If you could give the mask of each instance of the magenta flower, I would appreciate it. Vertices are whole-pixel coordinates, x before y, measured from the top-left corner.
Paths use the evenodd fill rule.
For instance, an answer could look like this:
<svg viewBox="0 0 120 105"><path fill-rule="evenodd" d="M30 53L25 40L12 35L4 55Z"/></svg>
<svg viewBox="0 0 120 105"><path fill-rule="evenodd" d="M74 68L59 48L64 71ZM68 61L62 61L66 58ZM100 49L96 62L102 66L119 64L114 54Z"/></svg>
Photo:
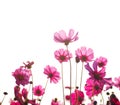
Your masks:
<svg viewBox="0 0 120 105"><path fill-rule="evenodd" d="M60 78L60 74L55 67L47 65L44 69L44 75L45 73L48 77L46 78L50 78L50 82L57 83L58 82Z"/></svg>
<svg viewBox="0 0 120 105"><path fill-rule="evenodd" d="M69 45L68 44L77 40L78 40L78 31L74 36L74 30L72 29L70 29L67 37L65 30L64 32L64 30L58 31L60 32L55 32L54 36L54 40L57 42L64 43L65 45Z"/></svg>
<svg viewBox="0 0 120 105"><path fill-rule="evenodd" d="M14 71L16 72L12 72L12 76L14 76L16 80L16 84L18 85L22 84L20 85L24 85L23 86L28 84L29 82L30 77L31 75L31 71L22 67L19 68Z"/></svg>
<svg viewBox="0 0 120 105"><path fill-rule="evenodd" d="M10 100L10 105L21 105L18 101L12 100Z"/></svg>
<svg viewBox="0 0 120 105"><path fill-rule="evenodd" d="M62 105L62 103L61 102L56 99L58 98L56 98L52 100L51 105Z"/></svg>
<svg viewBox="0 0 120 105"><path fill-rule="evenodd" d="M92 49L90 48L87 49L86 47L80 47L82 48L78 48L75 52L76 54L76 58L80 60L82 62L87 62L92 61L93 57L94 59L94 54Z"/></svg>
<svg viewBox="0 0 120 105"><path fill-rule="evenodd" d="M81 91L77 89L75 89L75 90L72 94L71 92L70 99L71 105L81 105L84 99L84 93Z"/></svg>
<svg viewBox="0 0 120 105"><path fill-rule="evenodd" d="M103 57L100 57L95 60L97 63L98 67L102 67L106 66L107 62L107 58Z"/></svg>
<svg viewBox="0 0 120 105"><path fill-rule="evenodd" d="M33 94L36 96L41 96L45 93L45 89L41 87L43 86L39 85L34 87L33 88Z"/></svg>
<svg viewBox="0 0 120 105"><path fill-rule="evenodd" d="M120 75L117 79L117 77L114 78L115 82L114 80L113 85L119 89L120 91Z"/></svg>
<svg viewBox="0 0 120 105"><path fill-rule="evenodd" d="M85 87L86 93L87 96L91 97L95 95L97 95L102 92L104 84L101 82L100 83L91 79L87 79Z"/></svg>
<svg viewBox="0 0 120 105"><path fill-rule="evenodd" d="M60 49L58 51L57 49L54 53L55 58L61 63L63 62L67 62L71 57L72 59L72 55L68 50Z"/></svg>

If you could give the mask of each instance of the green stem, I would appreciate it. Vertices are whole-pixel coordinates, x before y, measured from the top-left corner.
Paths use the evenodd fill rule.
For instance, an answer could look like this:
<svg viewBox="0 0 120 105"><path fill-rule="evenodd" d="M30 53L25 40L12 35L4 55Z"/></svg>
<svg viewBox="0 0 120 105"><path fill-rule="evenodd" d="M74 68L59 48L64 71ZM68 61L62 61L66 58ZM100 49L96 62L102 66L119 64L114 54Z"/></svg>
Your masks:
<svg viewBox="0 0 120 105"><path fill-rule="evenodd" d="M45 91L48 83L48 81L50 79L47 79L45 86L44 90L45 88ZM43 98L44 94L43 94L40 100L40 104Z"/></svg>
<svg viewBox="0 0 120 105"><path fill-rule="evenodd" d="M63 71L63 64L61 62L61 68L62 80L62 87L63 95L63 99L64 105L65 105L65 97L64 88L64 84Z"/></svg>
<svg viewBox="0 0 120 105"><path fill-rule="evenodd" d="M82 81L83 69L83 61L82 63L82 67L80 79L80 91L82 86Z"/></svg>
<svg viewBox="0 0 120 105"><path fill-rule="evenodd" d="M104 105L104 98L102 94L101 92L101 94L103 105Z"/></svg>

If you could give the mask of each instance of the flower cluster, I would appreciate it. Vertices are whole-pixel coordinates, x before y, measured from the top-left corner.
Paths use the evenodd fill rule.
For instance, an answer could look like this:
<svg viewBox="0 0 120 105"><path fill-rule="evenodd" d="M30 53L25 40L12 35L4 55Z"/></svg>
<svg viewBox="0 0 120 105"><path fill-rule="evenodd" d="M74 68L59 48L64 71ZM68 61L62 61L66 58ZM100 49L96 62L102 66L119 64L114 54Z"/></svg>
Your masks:
<svg viewBox="0 0 120 105"><path fill-rule="evenodd" d="M42 84L35 85L34 86L32 66L34 65L34 62L28 61L21 66L16 69L12 72L12 76L13 76L15 80L14 93L14 97L10 99L10 105L42 105L41 101L47 101L43 99L43 97L45 93L47 85L48 82L56 84L60 81L62 82L62 91L63 99L59 99L59 97L52 98L50 104L51 105L84 105L87 97L91 103L87 103L87 105L97 105L98 100L95 99L95 96L97 96L101 93L102 101L101 101L103 105L120 105L120 102L116 95L115 95L113 91L111 94L107 91L113 87L117 87L120 91L120 77L116 77L114 80L110 77L106 77L106 68L108 60L104 57L102 56L95 58L93 49L85 47L86 46L81 46L76 50L75 51L75 55L76 71L75 80L75 84L73 87L72 80L72 76L73 78L72 71L72 61L73 55L70 51L68 47L70 43L77 41L79 39L78 34L78 32L76 32L72 29L70 29L68 33L68 34L63 30L54 33L54 41L59 43L63 43L64 44L66 48L61 48L55 51L54 54L55 59L60 63L61 67L61 73L55 66L47 65L46 66L43 71L43 74L47 76L47 81L45 86L41 85ZM69 65L69 86L66 86L65 82L64 73L64 67L63 63L68 61ZM82 80L83 78L83 73L85 69L87 71L89 75L86 79L86 83L83 84ZM103 91L107 93L108 97L108 100L104 100L104 98L102 94ZM77 68L80 63L82 64L80 72L80 74L78 74L78 70ZM69 89L69 94L65 94L65 89ZM6 96L8 92L4 92L4 96ZM4 99L4 97L0 104L1 105ZM29 88L26 88L27 85L29 85ZM78 77L80 77L80 80L78 80ZM31 97L28 95L31 93ZM31 87L32 91L32 93L30 90ZM82 86L84 86L83 90Z"/></svg>

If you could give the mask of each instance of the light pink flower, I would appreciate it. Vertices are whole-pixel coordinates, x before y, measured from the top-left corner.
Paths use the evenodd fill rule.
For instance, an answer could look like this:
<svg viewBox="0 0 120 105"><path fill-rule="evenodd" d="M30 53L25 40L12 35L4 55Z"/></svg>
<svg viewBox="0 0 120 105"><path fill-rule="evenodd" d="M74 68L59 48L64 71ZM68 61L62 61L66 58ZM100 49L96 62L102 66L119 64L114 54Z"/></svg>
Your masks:
<svg viewBox="0 0 120 105"><path fill-rule="evenodd" d="M100 92L101 94L101 92L103 89L104 84L103 83L99 83L91 79L87 79L85 87L86 95L90 97L95 96L93 95L98 95Z"/></svg>
<svg viewBox="0 0 120 105"><path fill-rule="evenodd" d="M47 65L44 69L44 74L45 74L49 77L46 77L50 79L50 82L57 83L58 82L60 78L60 74L55 67Z"/></svg>
<svg viewBox="0 0 120 105"><path fill-rule="evenodd" d="M75 89L75 90L72 94L71 92L70 99L71 105L81 105L84 99L84 93L81 91L77 89Z"/></svg>
<svg viewBox="0 0 120 105"><path fill-rule="evenodd" d="M54 36L54 40L57 42L64 43L65 45L69 45L68 44L77 40L78 40L78 31L75 35L74 32L74 30L72 29L70 29L68 35L65 34L67 33L63 30L58 31L60 32L55 32Z"/></svg>
<svg viewBox="0 0 120 105"><path fill-rule="evenodd" d="M56 98L52 100L51 105L62 105L62 103L61 102L56 99L58 98Z"/></svg>
<svg viewBox="0 0 120 105"><path fill-rule="evenodd" d="M75 51L77 59L80 58L78 59L82 62L87 62L92 61L93 57L94 59L94 54L92 49L90 48L87 49L86 47L83 47L79 48Z"/></svg>
<svg viewBox="0 0 120 105"><path fill-rule="evenodd" d="M120 75L119 77L115 77L114 80L113 85L116 87L120 90Z"/></svg>
<svg viewBox="0 0 120 105"><path fill-rule="evenodd" d="M36 96L41 96L45 93L45 89L41 87L43 86L39 85L34 87L33 88L33 94Z"/></svg>
<svg viewBox="0 0 120 105"><path fill-rule="evenodd" d="M15 70L15 72L12 72L12 76L14 76L16 80L16 84L18 85L22 84L20 85L24 85L23 86L28 84L29 82L30 77L31 75L31 71L25 68L21 67Z"/></svg>
<svg viewBox="0 0 120 105"><path fill-rule="evenodd" d="M54 53L55 58L61 63L63 62L67 62L71 57L72 59L72 55L68 50L60 49L58 51L57 49Z"/></svg>
<svg viewBox="0 0 120 105"><path fill-rule="evenodd" d="M106 66L107 62L107 58L99 56L101 57L97 58L96 58L95 62L96 60L98 67L102 67Z"/></svg>

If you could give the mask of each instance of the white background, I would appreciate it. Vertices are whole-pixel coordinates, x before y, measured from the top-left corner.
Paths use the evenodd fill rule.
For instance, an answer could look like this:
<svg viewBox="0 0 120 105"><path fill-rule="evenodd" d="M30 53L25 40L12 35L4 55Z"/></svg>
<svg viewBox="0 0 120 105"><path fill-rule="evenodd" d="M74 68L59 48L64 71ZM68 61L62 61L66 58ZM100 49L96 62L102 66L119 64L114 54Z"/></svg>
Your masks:
<svg viewBox="0 0 120 105"><path fill-rule="evenodd" d="M43 69L47 64L57 66L58 70L60 69L60 64L54 58L54 51L65 46L62 44L55 43L53 39L54 32L64 29L67 33L69 29L72 28L77 32L79 32L79 40L74 43L70 44L69 48L74 54L74 50L82 46L89 47L93 49L96 57L103 56L108 58L107 71L106 69L107 74L106 77L118 77L120 74L120 61L119 63L120 55L119 39L120 31L120 1L118 0L59 0L5 0L1 0L0 3L0 99L2 99L2 92L6 90L9 94L4 101L3 105L8 105L9 100L13 93L13 88L15 84L14 81L15 81L11 74L15 69L22 65L22 63L32 59L35 63L33 67L33 72L34 76L35 84L40 84L44 86L45 85L46 77L43 73ZM62 101L61 92L59 88L61 88L61 82L56 85L52 84L48 84L47 91L43 99L42 105L49 105L52 98L56 97L61 98ZM84 73L84 77L86 77L87 73ZM68 71L65 70L65 76ZM66 83L68 85L69 85L67 81ZM66 76L65 77L68 82Z"/></svg>

